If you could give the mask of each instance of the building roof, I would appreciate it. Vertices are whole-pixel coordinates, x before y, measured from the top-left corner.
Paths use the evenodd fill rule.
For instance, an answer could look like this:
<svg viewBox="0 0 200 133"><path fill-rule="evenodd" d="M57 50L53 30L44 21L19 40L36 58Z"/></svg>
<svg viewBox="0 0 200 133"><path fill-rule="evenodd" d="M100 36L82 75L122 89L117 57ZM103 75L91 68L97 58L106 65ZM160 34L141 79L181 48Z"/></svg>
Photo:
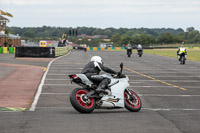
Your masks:
<svg viewBox="0 0 200 133"><path fill-rule="evenodd" d="M0 37L6 37L8 35L0 33Z"/></svg>
<svg viewBox="0 0 200 133"><path fill-rule="evenodd" d="M9 39L21 39L21 36L10 34L9 35ZM5 34L0 33L0 37L7 37L7 35Z"/></svg>
<svg viewBox="0 0 200 133"><path fill-rule="evenodd" d="M9 19L6 18L0 15L0 21L8 21L9 23Z"/></svg>
<svg viewBox="0 0 200 133"><path fill-rule="evenodd" d="M9 34L9 38L12 39L20 39L21 37L17 35Z"/></svg>

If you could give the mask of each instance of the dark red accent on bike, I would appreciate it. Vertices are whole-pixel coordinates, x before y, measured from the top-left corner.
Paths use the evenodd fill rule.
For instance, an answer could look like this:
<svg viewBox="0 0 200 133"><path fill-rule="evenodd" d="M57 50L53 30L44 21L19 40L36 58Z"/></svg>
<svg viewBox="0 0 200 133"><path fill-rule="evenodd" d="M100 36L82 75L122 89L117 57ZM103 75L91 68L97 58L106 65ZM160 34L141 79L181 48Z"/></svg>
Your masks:
<svg viewBox="0 0 200 133"><path fill-rule="evenodd" d="M77 76L75 75L74 75L70 78L75 78Z"/></svg>
<svg viewBox="0 0 200 133"><path fill-rule="evenodd" d="M81 78L77 77L77 75L74 75L69 78L74 79L79 79Z"/></svg>
<svg viewBox="0 0 200 133"><path fill-rule="evenodd" d="M129 102L130 101L126 99L126 97L127 93L125 91L124 94L124 99L127 104L134 108L139 108L141 104L140 102L141 102L139 98L134 92L130 91L133 95L137 98L138 102L137 106L136 106L133 104Z"/></svg>
<svg viewBox="0 0 200 133"><path fill-rule="evenodd" d="M80 90L76 92L76 99L81 106L85 108L91 108L93 106L94 102L94 101L91 97L90 99L91 103L89 104L87 104L82 101L80 96L83 94L85 94L89 93L83 90Z"/></svg>

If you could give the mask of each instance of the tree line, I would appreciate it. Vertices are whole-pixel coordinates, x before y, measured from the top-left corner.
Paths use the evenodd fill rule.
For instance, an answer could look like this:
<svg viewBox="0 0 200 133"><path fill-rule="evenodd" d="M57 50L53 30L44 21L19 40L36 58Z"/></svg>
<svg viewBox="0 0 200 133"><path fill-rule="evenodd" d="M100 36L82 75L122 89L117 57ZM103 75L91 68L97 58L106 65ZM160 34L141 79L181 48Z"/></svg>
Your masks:
<svg viewBox="0 0 200 133"><path fill-rule="evenodd" d="M188 43L200 43L200 34L198 30L196 30L192 27L188 27L185 32L182 28L177 29L169 28L115 28L105 28L105 29L90 27L79 27L75 28L69 27L68 28L64 27L56 27L45 26L41 27L23 27L25 28L17 27L6 27L9 32L9 33L18 34L25 40L37 41L42 40L57 40L61 37L63 33L67 33L68 34L70 30L75 29L77 30L79 35L84 34L91 36L96 35L106 35L110 39L114 46L121 46L124 44L131 43L132 45L137 44L147 45L148 46L154 44L165 44ZM89 39L89 40L85 38L81 39L76 36L68 36L68 40L78 44L87 44L91 46L99 46L99 43L104 42L101 38Z"/></svg>

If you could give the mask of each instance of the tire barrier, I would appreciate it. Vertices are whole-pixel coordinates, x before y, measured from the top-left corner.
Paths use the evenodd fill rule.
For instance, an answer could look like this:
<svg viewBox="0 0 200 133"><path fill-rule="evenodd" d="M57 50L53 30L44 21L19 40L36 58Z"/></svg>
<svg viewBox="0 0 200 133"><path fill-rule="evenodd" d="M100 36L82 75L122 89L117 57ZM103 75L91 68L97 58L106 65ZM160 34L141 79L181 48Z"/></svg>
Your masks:
<svg viewBox="0 0 200 133"><path fill-rule="evenodd" d="M11 54L15 53L15 47L0 47L0 54L3 54L1 53L5 54L10 53Z"/></svg>
<svg viewBox="0 0 200 133"><path fill-rule="evenodd" d="M122 50L126 48L122 47L104 47L106 48L102 47L87 47L87 50L90 51L98 51L111 50Z"/></svg>
<svg viewBox="0 0 200 133"><path fill-rule="evenodd" d="M100 47L87 47L87 50L90 51L105 51L103 50L107 51L105 50L109 51L112 50L114 51L117 50L115 51L120 50L124 50L127 48L123 47L108 47L104 48ZM143 49L176 49L179 47L143 47ZM200 49L200 47L186 47L184 48L191 49Z"/></svg>
<svg viewBox="0 0 200 133"><path fill-rule="evenodd" d="M16 47L15 56L16 57L39 57L54 58L55 56L55 47Z"/></svg>
<svg viewBox="0 0 200 133"><path fill-rule="evenodd" d="M14 53L14 47L9 47L9 53L12 54Z"/></svg>
<svg viewBox="0 0 200 133"><path fill-rule="evenodd" d="M4 48L0 47L0 54L4 53L3 52L3 49Z"/></svg>
<svg viewBox="0 0 200 133"><path fill-rule="evenodd" d="M8 48L7 47L3 47L3 54L8 53Z"/></svg>

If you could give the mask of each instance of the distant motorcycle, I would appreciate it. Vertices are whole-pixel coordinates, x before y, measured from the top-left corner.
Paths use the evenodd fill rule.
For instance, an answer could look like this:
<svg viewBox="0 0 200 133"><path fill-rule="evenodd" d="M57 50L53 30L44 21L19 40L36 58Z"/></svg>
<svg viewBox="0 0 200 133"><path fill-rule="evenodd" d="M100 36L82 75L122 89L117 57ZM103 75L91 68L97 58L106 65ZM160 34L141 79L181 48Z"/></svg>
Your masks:
<svg viewBox="0 0 200 133"><path fill-rule="evenodd" d="M132 51L132 49L127 49L127 53L128 57L131 57Z"/></svg>
<svg viewBox="0 0 200 133"><path fill-rule="evenodd" d="M83 113L92 113L95 108L98 109L111 109L124 108L124 107L128 110L132 112L139 112L142 106L142 103L138 95L132 90L128 89L129 83L128 84L129 79L126 75L122 74L123 64L120 64L121 70L119 74L118 75L114 75L106 74L100 76L108 78L112 81L111 82L107 87L104 92L100 92L100 93L95 91L98 85L98 83L94 83L89 80L84 74L77 74L69 75L71 82L73 82L81 86L83 88L78 88L74 89L70 95L70 101L72 105L78 112Z"/></svg>
<svg viewBox="0 0 200 133"><path fill-rule="evenodd" d="M184 53L182 53L178 56L180 56L179 59L179 63L181 64L185 64L186 58L186 54Z"/></svg>
<svg viewBox="0 0 200 133"><path fill-rule="evenodd" d="M143 50L138 50L138 54L140 58L141 56L142 58Z"/></svg>

